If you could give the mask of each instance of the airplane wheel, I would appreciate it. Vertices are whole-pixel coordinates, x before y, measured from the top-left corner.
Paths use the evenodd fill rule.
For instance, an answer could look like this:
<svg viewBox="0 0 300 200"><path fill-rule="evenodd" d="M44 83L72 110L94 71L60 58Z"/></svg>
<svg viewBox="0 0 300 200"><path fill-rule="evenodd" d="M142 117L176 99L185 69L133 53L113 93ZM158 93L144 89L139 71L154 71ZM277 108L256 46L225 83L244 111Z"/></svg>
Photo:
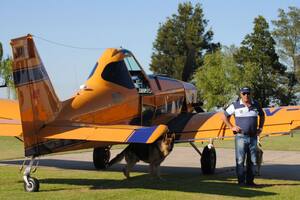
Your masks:
<svg viewBox="0 0 300 200"><path fill-rule="evenodd" d="M93 163L96 169L98 170L102 169L106 169L108 166L108 165L110 158L110 147L97 147L99 148L94 148L93 155Z"/></svg>
<svg viewBox="0 0 300 200"><path fill-rule="evenodd" d="M24 187L25 191L30 192L38 192L39 190L39 183L38 179L37 179L33 177L28 177L28 180L29 184L27 185L25 181L24 183Z"/></svg>
<svg viewBox="0 0 300 200"><path fill-rule="evenodd" d="M205 147L203 150L201 158L201 167L203 175L214 174L216 166L216 152L214 147L208 148L210 147L206 146Z"/></svg>

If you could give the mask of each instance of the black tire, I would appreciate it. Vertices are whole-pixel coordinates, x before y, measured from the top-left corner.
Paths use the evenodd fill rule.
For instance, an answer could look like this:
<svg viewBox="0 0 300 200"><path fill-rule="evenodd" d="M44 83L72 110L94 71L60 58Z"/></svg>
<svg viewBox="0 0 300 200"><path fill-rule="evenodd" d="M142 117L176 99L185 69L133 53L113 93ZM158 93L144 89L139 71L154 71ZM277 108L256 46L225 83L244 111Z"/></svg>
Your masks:
<svg viewBox="0 0 300 200"><path fill-rule="evenodd" d="M94 148L93 155L93 163L95 167L98 170L105 169L109 166L108 165L110 158L110 147L97 147L99 148Z"/></svg>
<svg viewBox="0 0 300 200"><path fill-rule="evenodd" d="M203 150L202 155L200 161L201 161L201 165L202 173L205 175L214 174L216 166L216 152L214 147L208 148L210 147L206 146L205 147Z"/></svg>
<svg viewBox="0 0 300 200"><path fill-rule="evenodd" d="M38 179L37 179L33 177L28 177L28 180L29 184L27 185L25 181L24 183L24 187L25 191L30 192L38 192L39 190L39 183Z"/></svg>

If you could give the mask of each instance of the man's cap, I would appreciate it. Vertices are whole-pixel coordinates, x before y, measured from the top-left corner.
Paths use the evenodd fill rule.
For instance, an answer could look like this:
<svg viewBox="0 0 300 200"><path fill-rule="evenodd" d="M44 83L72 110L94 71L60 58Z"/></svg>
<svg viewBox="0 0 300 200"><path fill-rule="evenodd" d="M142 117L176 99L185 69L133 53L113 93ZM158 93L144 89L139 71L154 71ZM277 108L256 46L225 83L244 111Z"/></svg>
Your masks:
<svg viewBox="0 0 300 200"><path fill-rule="evenodd" d="M250 93L250 91L251 91L249 87L242 87L241 89L240 87L240 92L243 93Z"/></svg>

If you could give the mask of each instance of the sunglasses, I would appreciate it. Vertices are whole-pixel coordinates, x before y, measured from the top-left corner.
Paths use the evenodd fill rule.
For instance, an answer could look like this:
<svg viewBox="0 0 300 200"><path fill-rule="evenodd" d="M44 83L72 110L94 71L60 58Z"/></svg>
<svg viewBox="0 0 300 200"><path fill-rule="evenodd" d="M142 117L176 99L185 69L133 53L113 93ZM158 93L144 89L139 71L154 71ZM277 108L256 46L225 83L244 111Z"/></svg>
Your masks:
<svg viewBox="0 0 300 200"><path fill-rule="evenodd" d="M248 92L244 92L241 94L245 96L246 95L248 95L249 97L250 93Z"/></svg>

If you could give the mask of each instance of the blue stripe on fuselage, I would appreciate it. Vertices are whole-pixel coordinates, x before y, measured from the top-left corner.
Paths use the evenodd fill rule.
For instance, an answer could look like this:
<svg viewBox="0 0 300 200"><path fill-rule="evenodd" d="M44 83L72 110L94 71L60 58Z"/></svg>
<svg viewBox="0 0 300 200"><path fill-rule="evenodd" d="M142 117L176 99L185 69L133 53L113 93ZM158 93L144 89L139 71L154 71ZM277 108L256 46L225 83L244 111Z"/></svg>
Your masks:
<svg viewBox="0 0 300 200"><path fill-rule="evenodd" d="M264 109L265 112L267 116L272 116L276 114L276 113L282 109L280 106L279 108L277 108L272 111L268 108ZM300 110L299 108L287 108L286 111L295 111Z"/></svg>
<svg viewBox="0 0 300 200"><path fill-rule="evenodd" d="M280 108L277 108L272 111L268 108L265 108L264 110L266 114L266 116L272 116L278 112L278 111L282 109L283 108L278 107Z"/></svg>
<svg viewBox="0 0 300 200"><path fill-rule="evenodd" d="M157 127L158 126L151 126L153 127L148 127L140 128L136 130L135 131L129 138L127 141L129 143L146 143L147 141L150 137Z"/></svg>

